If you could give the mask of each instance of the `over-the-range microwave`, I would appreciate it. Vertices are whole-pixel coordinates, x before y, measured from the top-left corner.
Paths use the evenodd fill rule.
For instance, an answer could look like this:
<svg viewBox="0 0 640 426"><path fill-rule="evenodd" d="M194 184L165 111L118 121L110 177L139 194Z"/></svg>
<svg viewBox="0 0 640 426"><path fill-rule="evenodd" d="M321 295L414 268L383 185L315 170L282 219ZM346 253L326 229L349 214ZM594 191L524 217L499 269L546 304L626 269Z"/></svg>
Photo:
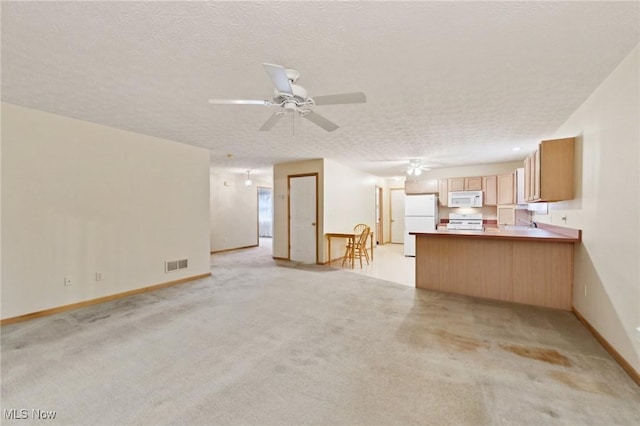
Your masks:
<svg viewBox="0 0 640 426"><path fill-rule="evenodd" d="M460 191L456 192L448 192L448 207L482 207L483 197L483 191Z"/></svg>

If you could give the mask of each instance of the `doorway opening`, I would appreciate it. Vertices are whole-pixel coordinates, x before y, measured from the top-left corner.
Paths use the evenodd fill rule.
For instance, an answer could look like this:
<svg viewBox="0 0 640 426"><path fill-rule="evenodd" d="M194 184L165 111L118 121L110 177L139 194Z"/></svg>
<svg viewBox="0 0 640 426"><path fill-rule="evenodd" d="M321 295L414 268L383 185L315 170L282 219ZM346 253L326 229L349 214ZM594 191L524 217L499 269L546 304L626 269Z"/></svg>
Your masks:
<svg viewBox="0 0 640 426"><path fill-rule="evenodd" d="M273 192L272 188L258 187L257 189L258 203L258 240L260 246L267 246L271 247L273 234Z"/></svg>
<svg viewBox="0 0 640 426"><path fill-rule="evenodd" d="M376 245L380 245L384 244L383 231L383 196L383 188L376 186L376 229L375 231Z"/></svg>

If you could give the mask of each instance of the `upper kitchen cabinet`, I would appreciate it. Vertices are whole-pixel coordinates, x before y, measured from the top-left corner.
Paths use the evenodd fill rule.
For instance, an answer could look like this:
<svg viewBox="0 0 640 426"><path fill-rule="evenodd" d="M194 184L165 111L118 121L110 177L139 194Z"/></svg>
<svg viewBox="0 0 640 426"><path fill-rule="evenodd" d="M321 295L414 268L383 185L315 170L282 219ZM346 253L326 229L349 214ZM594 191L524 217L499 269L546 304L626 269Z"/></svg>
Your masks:
<svg viewBox="0 0 640 426"><path fill-rule="evenodd" d="M439 181L436 179L426 179L417 181L409 180L405 181L405 194L431 194L440 192L439 187Z"/></svg>
<svg viewBox="0 0 640 426"><path fill-rule="evenodd" d="M465 177L464 180L464 190L467 191L480 191L482 190L483 178L481 177Z"/></svg>
<svg viewBox="0 0 640 426"><path fill-rule="evenodd" d="M455 178L449 178L447 179L448 191L452 192L459 191L464 191L465 189L465 178L463 177L459 177Z"/></svg>
<svg viewBox="0 0 640 426"><path fill-rule="evenodd" d="M483 180L482 189L484 193L483 197L483 204L487 206L493 206L497 205L497 176L485 176L481 179Z"/></svg>
<svg viewBox="0 0 640 426"><path fill-rule="evenodd" d="M525 174L525 197L527 202L550 202L574 199L575 147L575 138L565 138L563 139L541 141L538 149L524 161Z"/></svg>
<svg viewBox="0 0 640 426"><path fill-rule="evenodd" d="M510 205L516 203L516 179L515 172L510 173L497 176L497 205Z"/></svg>
<svg viewBox="0 0 640 426"><path fill-rule="evenodd" d="M481 191L483 188L483 177L457 177L453 178L447 178L448 188L448 192L465 191Z"/></svg>

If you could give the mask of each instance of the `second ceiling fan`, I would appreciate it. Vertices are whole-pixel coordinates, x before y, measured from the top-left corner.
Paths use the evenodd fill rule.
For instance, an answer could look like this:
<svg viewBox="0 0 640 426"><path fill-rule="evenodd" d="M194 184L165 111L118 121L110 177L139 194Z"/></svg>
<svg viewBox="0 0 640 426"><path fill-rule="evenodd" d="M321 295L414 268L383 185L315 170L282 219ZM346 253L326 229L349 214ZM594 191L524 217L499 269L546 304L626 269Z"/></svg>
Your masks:
<svg viewBox="0 0 640 426"><path fill-rule="evenodd" d="M305 89L295 83L300 76L298 71L291 69L286 69L279 65L263 63L265 69L275 87L273 98L269 100L241 100L219 99L209 99L209 103L213 104L260 105L279 108L260 128L261 132L270 130L286 113L290 111L314 123L329 132L336 130L339 126L312 110L313 106L326 105L366 103L366 97L363 92L359 92L328 95L310 97Z"/></svg>

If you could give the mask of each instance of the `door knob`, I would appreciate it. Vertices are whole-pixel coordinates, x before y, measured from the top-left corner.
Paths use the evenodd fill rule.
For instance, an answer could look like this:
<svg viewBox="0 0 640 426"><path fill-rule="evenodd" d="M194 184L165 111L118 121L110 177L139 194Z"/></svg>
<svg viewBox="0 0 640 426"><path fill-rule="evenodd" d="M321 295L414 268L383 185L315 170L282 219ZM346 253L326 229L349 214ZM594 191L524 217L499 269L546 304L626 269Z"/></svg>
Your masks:
<svg viewBox="0 0 640 426"><path fill-rule="evenodd" d="M310 225L315 226L316 226L316 223L315 222Z"/></svg>

